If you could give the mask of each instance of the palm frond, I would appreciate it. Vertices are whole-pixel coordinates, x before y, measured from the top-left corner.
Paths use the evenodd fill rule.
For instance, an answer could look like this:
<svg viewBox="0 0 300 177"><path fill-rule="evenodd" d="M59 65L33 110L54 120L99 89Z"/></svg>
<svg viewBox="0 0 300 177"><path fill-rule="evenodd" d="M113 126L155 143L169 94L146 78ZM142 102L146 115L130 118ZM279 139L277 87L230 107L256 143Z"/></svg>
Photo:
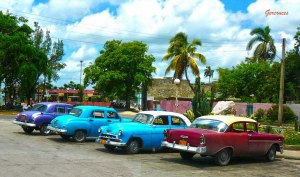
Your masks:
<svg viewBox="0 0 300 177"><path fill-rule="evenodd" d="M256 42L260 42L261 41L261 37L260 36L256 36L252 38L248 43L246 47L246 50L251 50L253 46Z"/></svg>
<svg viewBox="0 0 300 177"><path fill-rule="evenodd" d="M198 59L199 59L199 61L203 64L207 63L206 62L206 60L205 56L200 53L194 53L193 56L194 57Z"/></svg>
<svg viewBox="0 0 300 177"><path fill-rule="evenodd" d="M163 61L168 60L173 57L174 57L174 54L172 53L168 53L164 55L162 59Z"/></svg>
<svg viewBox="0 0 300 177"><path fill-rule="evenodd" d="M198 66L196 62L193 58L189 57L189 63L191 70L194 75L199 75L199 70Z"/></svg>

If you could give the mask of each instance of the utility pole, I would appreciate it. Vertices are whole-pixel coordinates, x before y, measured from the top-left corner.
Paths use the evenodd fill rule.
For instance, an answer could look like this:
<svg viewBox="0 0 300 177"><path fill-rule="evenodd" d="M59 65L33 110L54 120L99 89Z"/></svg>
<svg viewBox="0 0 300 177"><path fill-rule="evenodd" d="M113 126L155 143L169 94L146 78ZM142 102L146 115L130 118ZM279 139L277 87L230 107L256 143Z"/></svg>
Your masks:
<svg viewBox="0 0 300 177"><path fill-rule="evenodd" d="M82 72L82 62L84 61L80 60L81 65L80 74L80 86L81 84Z"/></svg>
<svg viewBox="0 0 300 177"><path fill-rule="evenodd" d="M286 38L283 38L282 43L282 55L281 66L280 83L280 88L279 99L279 103L278 118L279 126L282 126L283 112L283 104L284 88L284 83L285 67L285 48Z"/></svg>

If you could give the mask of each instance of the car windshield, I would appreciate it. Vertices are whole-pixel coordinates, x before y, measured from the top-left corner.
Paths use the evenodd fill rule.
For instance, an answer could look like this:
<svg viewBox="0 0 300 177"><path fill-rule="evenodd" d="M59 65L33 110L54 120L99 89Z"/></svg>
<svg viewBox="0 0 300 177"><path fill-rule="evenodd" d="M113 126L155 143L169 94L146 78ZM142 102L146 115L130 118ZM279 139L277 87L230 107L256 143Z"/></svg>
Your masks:
<svg viewBox="0 0 300 177"><path fill-rule="evenodd" d="M153 119L154 119L153 115L145 114L139 114L141 113L138 114L134 117L133 122L137 122L145 124L149 124L152 123Z"/></svg>
<svg viewBox="0 0 300 177"><path fill-rule="evenodd" d="M223 122L222 121L207 119L199 118L195 120L194 120L190 127L193 128L197 128L211 130L219 132L225 132L225 130L226 130L228 126Z"/></svg>
<svg viewBox="0 0 300 177"><path fill-rule="evenodd" d="M82 111L83 110L78 108L74 108L68 113L71 115L78 117L81 115Z"/></svg>
<svg viewBox="0 0 300 177"><path fill-rule="evenodd" d="M45 112L47 108L47 105L41 104L37 104L32 107L31 111L36 111Z"/></svg>

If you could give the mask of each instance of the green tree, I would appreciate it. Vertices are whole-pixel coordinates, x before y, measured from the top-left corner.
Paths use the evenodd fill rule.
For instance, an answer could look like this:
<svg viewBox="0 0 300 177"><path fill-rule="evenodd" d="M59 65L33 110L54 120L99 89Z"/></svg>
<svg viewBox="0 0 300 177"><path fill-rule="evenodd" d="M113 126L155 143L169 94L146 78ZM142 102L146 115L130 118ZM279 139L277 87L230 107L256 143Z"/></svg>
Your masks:
<svg viewBox="0 0 300 177"><path fill-rule="evenodd" d="M204 75L205 77L209 77L209 84L210 82L210 78L214 77L213 76L214 70L211 69L211 66L207 66L205 70L204 71Z"/></svg>
<svg viewBox="0 0 300 177"><path fill-rule="evenodd" d="M291 101L300 100L300 52L299 53L300 45L300 27L299 27L297 32L294 37L295 41L296 41L294 49L291 50L287 52L287 55L285 63L285 91L284 98L285 96L285 101Z"/></svg>
<svg viewBox="0 0 300 177"><path fill-rule="evenodd" d="M1 73L0 79L5 85L4 89L9 106L16 100L16 94L18 91L21 97L26 97L28 102L36 90L36 84L40 74L45 71L46 67L46 56L39 50L34 46L32 41L30 37L33 31L27 24L27 20L22 17L18 17L14 16L10 13L4 14L0 11L0 69Z"/></svg>
<svg viewBox="0 0 300 177"><path fill-rule="evenodd" d="M53 44L50 36L50 31L47 30L45 36L44 35L43 29L39 26L37 22L34 22L35 29L33 34L32 36L32 40L34 44L35 47L44 53L47 57L47 61L46 63L47 67L43 74L44 77L42 89L43 87L43 95L41 96L44 96L46 88L47 89L51 89L47 87L51 82L52 80L56 82L59 78L59 77L57 72L64 68L67 65L64 63L62 63L62 58L64 54L63 43L62 39L55 42Z"/></svg>
<svg viewBox="0 0 300 177"><path fill-rule="evenodd" d="M256 47L254 51L253 58L251 58L255 61L263 60L264 61L273 61L276 55L276 48L274 44L274 41L270 33L271 30L269 26L267 26L264 28L259 27L254 29L250 32L251 37L252 36L254 35L254 36L248 43L246 47L247 51L251 50L256 43L259 43Z"/></svg>
<svg viewBox="0 0 300 177"><path fill-rule="evenodd" d="M217 83L217 92L221 94L221 99L226 99L230 97L240 98L244 101L249 102L271 102L275 103L278 102L279 86L280 72L280 65L277 61L271 64L268 62L263 61L256 63L247 63L243 62L235 67L231 69L225 68L218 68L219 76Z"/></svg>
<svg viewBox="0 0 300 177"><path fill-rule="evenodd" d="M191 41L193 42L188 42L188 37L185 33L181 32L178 32L174 37L170 39L169 46L168 51L167 49L167 54L165 54L162 60L165 61L171 59L171 61L165 72L165 76L166 75L172 70L174 70L174 74L173 77L174 79L179 78L177 79L182 79L182 77L185 73L186 80L188 81L190 87L194 93L195 95L197 91L192 85L188 77L188 71L187 73L188 68L190 68L194 76L200 77L200 72L197 63L195 59L198 59L203 65L206 61L205 56L197 52L196 53L197 47L197 46L201 46L202 42L198 39L195 39Z"/></svg>
<svg viewBox="0 0 300 177"><path fill-rule="evenodd" d="M148 49L147 45L141 42L136 41L130 42L123 42L119 40L114 40L110 41L107 41L104 46L104 49L100 51L100 56L96 58L95 63L84 69L85 77L84 81L84 85L95 84L94 89L99 93L111 99L115 99L118 98L126 100L126 108L129 109L130 107L130 99L133 98L137 90L139 89L138 86L142 83L144 89L148 87L151 82L152 77L151 74L155 71L155 67L151 66L155 59L152 55L147 55L146 53Z"/></svg>

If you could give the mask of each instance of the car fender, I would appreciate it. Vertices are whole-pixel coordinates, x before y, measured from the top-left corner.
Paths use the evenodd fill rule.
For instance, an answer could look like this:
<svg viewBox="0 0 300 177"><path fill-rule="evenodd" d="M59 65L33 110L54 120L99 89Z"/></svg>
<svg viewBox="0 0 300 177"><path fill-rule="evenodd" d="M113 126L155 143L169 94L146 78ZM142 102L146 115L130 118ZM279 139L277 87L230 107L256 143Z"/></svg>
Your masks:
<svg viewBox="0 0 300 177"><path fill-rule="evenodd" d="M86 121L70 121L70 123L69 121L67 125L66 123L67 133L67 135L74 135L77 129L78 130L86 130L87 134L87 136L89 136L91 127L90 123Z"/></svg>
<svg viewBox="0 0 300 177"><path fill-rule="evenodd" d="M36 125L38 127L44 124L48 124L46 125L50 124L50 123L54 118L55 117L51 115L42 114L38 115L38 116L34 118L34 122Z"/></svg>

